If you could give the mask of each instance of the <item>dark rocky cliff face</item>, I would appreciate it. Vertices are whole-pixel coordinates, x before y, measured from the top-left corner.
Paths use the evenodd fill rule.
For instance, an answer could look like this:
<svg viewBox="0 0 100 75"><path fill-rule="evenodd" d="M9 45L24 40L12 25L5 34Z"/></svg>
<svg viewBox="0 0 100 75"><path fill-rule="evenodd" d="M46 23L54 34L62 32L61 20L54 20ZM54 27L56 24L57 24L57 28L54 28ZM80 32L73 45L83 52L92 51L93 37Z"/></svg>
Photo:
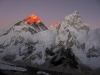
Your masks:
<svg viewBox="0 0 100 75"><path fill-rule="evenodd" d="M39 23L34 22L32 25L38 32L45 30L49 29L41 22L37 22Z"/></svg>
<svg viewBox="0 0 100 75"><path fill-rule="evenodd" d="M58 51L54 53L55 52L51 52L53 51L48 49L47 48L46 53L49 55L54 57L50 60L50 65L57 66L62 64L64 67L68 67L68 65L71 69L72 68L78 69L78 60L75 56L71 50L71 48L68 48L66 49L62 46Z"/></svg>

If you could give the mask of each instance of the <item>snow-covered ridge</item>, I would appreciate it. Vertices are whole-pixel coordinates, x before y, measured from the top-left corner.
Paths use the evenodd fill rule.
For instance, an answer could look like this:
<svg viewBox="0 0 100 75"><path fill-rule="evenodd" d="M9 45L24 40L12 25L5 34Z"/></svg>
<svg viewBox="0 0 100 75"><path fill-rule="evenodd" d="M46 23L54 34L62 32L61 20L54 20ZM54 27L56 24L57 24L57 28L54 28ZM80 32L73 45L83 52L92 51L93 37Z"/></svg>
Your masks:
<svg viewBox="0 0 100 75"><path fill-rule="evenodd" d="M96 29L94 29L90 28L87 24L83 23L81 17L80 17L78 12L75 11L73 14L69 15L66 17L64 19L59 27L57 39L56 37L56 44L62 43L60 44L64 45L66 48L70 48L68 47L72 48L72 50L77 57L82 63L87 65L92 68L95 68L100 67L100 59L99 61L100 57L100 28Z"/></svg>
<svg viewBox="0 0 100 75"><path fill-rule="evenodd" d="M60 22L55 23L57 24L52 24L48 26L50 27L59 26L60 24Z"/></svg>
<svg viewBox="0 0 100 75"><path fill-rule="evenodd" d="M73 14L69 15L64 18L65 21L69 21L67 22L71 25L79 23L83 22L82 21L82 19L77 11L76 10Z"/></svg>
<svg viewBox="0 0 100 75"><path fill-rule="evenodd" d="M55 57L57 59L56 61L61 58L65 61L65 60L68 61L67 56L65 55L60 55L63 50L65 51L70 50L72 50L68 52L73 52L68 55L73 54L72 56L73 60L77 62L80 61L79 64L84 64L94 69L100 67L100 29L93 29L83 22L82 23L82 19L77 11L76 10L73 14L66 16L59 26L50 28L48 29L42 22L29 24L24 22L25 21L21 21L11 26L10 28L4 29L5 31L1 33L0 34L0 59L7 61L23 61L27 63L37 64L41 65L46 62L51 60ZM77 60L76 61L76 56L79 59ZM75 58L74 56L75 54ZM69 64L68 62L67 64Z"/></svg>

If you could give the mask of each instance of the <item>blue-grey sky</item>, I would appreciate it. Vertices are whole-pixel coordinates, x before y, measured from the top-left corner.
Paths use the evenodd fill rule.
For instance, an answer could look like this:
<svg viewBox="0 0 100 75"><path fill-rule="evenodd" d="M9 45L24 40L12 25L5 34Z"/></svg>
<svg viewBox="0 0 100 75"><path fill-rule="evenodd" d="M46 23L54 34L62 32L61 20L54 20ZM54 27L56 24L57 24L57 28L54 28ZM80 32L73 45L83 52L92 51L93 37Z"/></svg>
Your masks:
<svg viewBox="0 0 100 75"><path fill-rule="evenodd" d="M100 29L100 0L0 0L0 29L17 21L22 20L31 14L34 14L38 16L45 25L50 26L48 25L53 24L60 21L61 22L64 18L66 16L74 12L74 11L78 11L83 20L83 22L87 23L88 24L92 27L96 28L99 27Z"/></svg>

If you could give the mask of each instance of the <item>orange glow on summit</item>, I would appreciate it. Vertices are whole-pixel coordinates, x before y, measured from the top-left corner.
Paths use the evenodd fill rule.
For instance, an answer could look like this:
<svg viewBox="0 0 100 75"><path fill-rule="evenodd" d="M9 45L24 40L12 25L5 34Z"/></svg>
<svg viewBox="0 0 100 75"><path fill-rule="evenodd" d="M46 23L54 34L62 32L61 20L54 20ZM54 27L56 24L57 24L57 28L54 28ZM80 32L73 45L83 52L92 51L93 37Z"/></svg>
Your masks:
<svg viewBox="0 0 100 75"><path fill-rule="evenodd" d="M40 20L36 15L32 14L31 15L24 19L23 21L27 23L31 23L38 22L42 22Z"/></svg>
<svg viewBox="0 0 100 75"><path fill-rule="evenodd" d="M59 22L55 24L52 24L48 27L52 27L59 26L60 22Z"/></svg>

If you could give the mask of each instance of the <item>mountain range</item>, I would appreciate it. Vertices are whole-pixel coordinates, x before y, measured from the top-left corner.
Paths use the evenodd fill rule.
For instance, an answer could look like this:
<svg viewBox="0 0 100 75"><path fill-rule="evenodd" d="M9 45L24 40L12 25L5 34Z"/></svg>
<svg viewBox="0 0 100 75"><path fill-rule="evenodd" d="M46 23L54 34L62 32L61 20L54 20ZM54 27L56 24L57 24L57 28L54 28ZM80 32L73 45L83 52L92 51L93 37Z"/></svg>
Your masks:
<svg viewBox="0 0 100 75"><path fill-rule="evenodd" d="M48 70L53 71L62 72L62 68L63 69L63 73L67 73L76 74L76 73L81 74L92 74L90 73L95 74L95 72L90 72L96 70L99 70L100 72L100 28L94 29L89 26L85 23L83 21L81 17L77 11L75 11L75 12L65 17L62 22L58 22L57 24L53 24L48 27L42 23L40 19L35 15L33 14L29 16L21 21L17 22L16 23L6 27L1 30L0 31L0 61L4 63L6 62L14 64L18 66L19 65L21 65L17 63L20 63L30 65L34 67ZM1 68L2 69L3 65Z"/></svg>

